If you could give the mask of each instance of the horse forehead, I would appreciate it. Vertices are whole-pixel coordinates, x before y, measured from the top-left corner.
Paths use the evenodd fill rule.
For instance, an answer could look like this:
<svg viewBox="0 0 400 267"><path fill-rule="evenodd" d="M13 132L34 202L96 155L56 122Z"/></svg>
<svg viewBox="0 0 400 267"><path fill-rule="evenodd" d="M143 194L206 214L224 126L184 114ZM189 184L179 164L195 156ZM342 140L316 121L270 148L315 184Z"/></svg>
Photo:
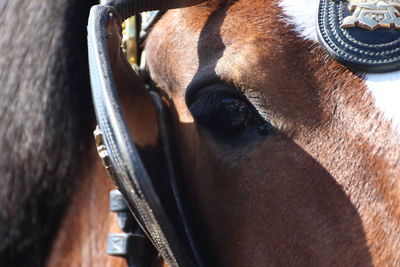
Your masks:
<svg viewBox="0 0 400 267"><path fill-rule="evenodd" d="M374 99L375 107L379 109L383 115L384 119L392 122L392 125L395 129L397 133L400 133L400 105L398 105L397 101L400 97L400 71L395 72L376 74L364 74L365 85L368 93L372 95ZM301 38L315 42L318 42L317 35L317 16L319 0L282 0L278 2L283 12L284 20L287 24L292 25L293 28Z"/></svg>
<svg viewBox="0 0 400 267"><path fill-rule="evenodd" d="M287 27L285 27L284 22L279 20L280 12L274 1L255 0L249 1L237 1L231 5L203 6L169 11L153 31L147 43L147 47L163 55L168 54L167 62L163 64L170 66L164 71L173 73L180 80L180 84L184 89L198 69L217 68L221 71L228 71L236 77L240 77L266 62L270 62L277 43L283 41L277 36L283 33L287 34ZM161 46L160 40L165 40ZM293 50L297 44L292 44ZM169 40L166 36L173 37ZM265 60L268 54L269 59ZM179 66L184 66L184 70Z"/></svg>
<svg viewBox="0 0 400 267"><path fill-rule="evenodd" d="M244 0L236 1L229 5L201 6L169 11L153 31L147 43L149 48L165 58L163 65L170 67L164 69L172 77L177 77L183 90L199 69L216 68L234 73L239 79L256 69L263 74L269 70L279 68L283 65L291 66L295 62L303 65L310 64L310 56L299 51L307 49L313 50L313 58L325 58L325 55L320 48L317 52L315 46L305 45L302 39L297 37L290 21L291 17L286 14L281 1L277 0ZM303 76L304 70L291 68L291 77ZM315 20L315 16L309 16L311 21ZM342 79L349 79L348 75ZM161 46L160 40L164 40ZM298 71L299 75L295 75Z"/></svg>

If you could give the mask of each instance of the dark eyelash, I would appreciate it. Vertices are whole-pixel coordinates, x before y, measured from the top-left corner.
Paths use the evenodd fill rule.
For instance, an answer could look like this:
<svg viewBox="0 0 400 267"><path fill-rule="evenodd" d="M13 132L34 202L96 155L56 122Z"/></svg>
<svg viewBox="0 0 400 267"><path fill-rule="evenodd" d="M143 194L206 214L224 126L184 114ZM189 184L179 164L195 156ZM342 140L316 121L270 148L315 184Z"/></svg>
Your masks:
<svg viewBox="0 0 400 267"><path fill-rule="evenodd" d="M189 108L194 118L199 122L206 122L203 120L205 120L212 114L218 110L221 104L222 96L223 95L217 94L213 94L211 95L203 96L198 99L193 103L191 104Z"/></svg>
<svg viewBox="0 0 400 267"><path fill-rule="evenodd" d="M247 102L243 96L234 94L225 93L221 93L215 94L208 94L201 96L195 101L190 105L189 109L192 115L198 123L207 123L217 111L220 110L224 98L230 97L231 98L237 98L243 101L243 102Z"/></svg>

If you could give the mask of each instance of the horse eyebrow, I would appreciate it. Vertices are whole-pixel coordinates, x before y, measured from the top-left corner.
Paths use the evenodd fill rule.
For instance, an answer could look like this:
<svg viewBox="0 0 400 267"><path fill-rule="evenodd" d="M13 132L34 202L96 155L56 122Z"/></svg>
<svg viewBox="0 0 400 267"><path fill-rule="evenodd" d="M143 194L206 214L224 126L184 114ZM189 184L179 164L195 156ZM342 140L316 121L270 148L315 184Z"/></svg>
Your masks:
<svg viewBox="0 0 400 267"><path fill-rule="evenodd" d="M201 70L197 72L195 76L186 88L185 91L185 99L186 103L190 103L198 92L200 90L208 85L219 83L224 83L224 81L214 72L210 73L206 70Z"/></svg>
<svg viewBox="0 0 400 267"><path fill-rule="evenodd" d="M243 50L234 52L224 53L215 65L206 65L198 69L192 80L185 89L185 99L188 104L198 92L200 90L208 85L219 83L227 84L229 87L235 88L243 93L248 90L250 80L257 64L256 56L249 56L249 54L243 53ZM240 57L241 63L236 59Z"/></svg>

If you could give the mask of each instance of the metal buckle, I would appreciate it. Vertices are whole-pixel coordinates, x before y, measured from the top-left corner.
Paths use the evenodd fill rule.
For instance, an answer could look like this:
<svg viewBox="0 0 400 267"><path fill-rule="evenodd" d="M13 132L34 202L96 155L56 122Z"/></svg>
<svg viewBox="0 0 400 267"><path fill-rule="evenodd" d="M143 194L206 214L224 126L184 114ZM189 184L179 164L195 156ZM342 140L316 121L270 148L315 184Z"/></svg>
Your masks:
<svg viewBox="0 0 400 267"><path fill-rule="evenodd" d="M130 256L132 257L139 258L148 256L151 251L151 245L149 241L145 235L129 233L121 233L117 234L110 234L108 237L107 254L114 256L121 256L126 257Z"/></svg>

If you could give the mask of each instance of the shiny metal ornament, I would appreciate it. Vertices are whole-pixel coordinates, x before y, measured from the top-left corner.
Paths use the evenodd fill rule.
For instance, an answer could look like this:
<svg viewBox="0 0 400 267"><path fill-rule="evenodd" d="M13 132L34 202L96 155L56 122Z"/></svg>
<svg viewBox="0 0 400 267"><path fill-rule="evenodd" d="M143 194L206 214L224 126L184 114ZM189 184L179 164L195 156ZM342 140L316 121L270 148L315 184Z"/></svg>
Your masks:
<svg viewBox="0 0 400 267"><path fill-rule="evenodd" d="M375 30L379 28L390 28L392 27L400 31L400 1L391 0L353 0L349 2L348 9L352 12L352 16L347 16L343 21L341 25L342 28L353 28L358 27L363 28L369 30Z"/></svg>
<svg viewBox="0 0 400 267"><path fill-rule="evenodd" d="M379 72L388 72L400 69L400 0L320 0L317 25L318 37L321 44L330 55L342 64L354 71L378 73Z"/></svg>
<svg viewBox="0 0 400 267"><path fill-rule="evenodd" d="M124 21L122 25L123 28L122 33L122 50L124 53L129 63L130 63L134 70L137 70L139 61L138 58L138 50L137 39L138 41L137 25L136 16L133 16Z"/></svg>
<svg viewBox="0 0 400 267"><path fill-rule="evenodd" d="M94 130L93 134L95 138L95 141L97 152L109 176L115 181L115 177L114 172L108 152L104 144L103 137L102 133L98 125L97 125L95 130Z"/></svg>

